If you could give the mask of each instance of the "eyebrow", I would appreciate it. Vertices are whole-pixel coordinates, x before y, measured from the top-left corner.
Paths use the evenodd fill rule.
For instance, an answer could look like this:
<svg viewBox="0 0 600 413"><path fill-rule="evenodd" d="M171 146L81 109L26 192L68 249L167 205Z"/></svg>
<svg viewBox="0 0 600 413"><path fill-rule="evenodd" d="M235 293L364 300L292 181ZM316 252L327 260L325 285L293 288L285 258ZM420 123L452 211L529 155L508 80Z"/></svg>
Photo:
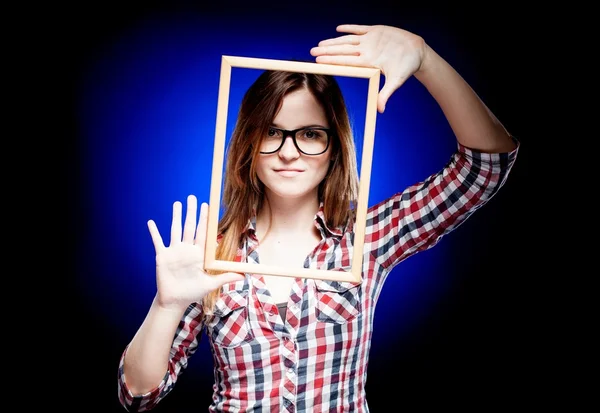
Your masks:
<svg viewBox="0 0 600 413"><path fill-rule="evenodd" d="M316 128L321 128L328 129L328 127L318 124L313 124L309 125L301 126L298 128L294 128L297 129ZM274 123L272 123L271 126L280 129L286 129L281 126L281 125Z"/></svg>

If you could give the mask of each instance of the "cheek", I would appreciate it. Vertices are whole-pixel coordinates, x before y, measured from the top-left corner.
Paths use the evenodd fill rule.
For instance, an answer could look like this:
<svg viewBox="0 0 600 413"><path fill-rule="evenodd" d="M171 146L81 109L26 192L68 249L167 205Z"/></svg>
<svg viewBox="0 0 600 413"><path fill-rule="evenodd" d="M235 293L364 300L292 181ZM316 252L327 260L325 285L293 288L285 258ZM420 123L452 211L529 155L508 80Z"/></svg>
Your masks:
<svg viewBox="0 0 600 413"><path fill-rule="evenodd" d="M323 178L327 173L330 166L330 162L328 157L327 159L320 160L313 165L313 168L319 176L319 177Z"/></svg>
<svg viewBox="0 0 600 413"><path fill-rule="evenodd" d="M264 173L265 168L264 163L259 158L255 163L255 168L256 174L261 181L265 180L264 179L265 174Z"/></svg>

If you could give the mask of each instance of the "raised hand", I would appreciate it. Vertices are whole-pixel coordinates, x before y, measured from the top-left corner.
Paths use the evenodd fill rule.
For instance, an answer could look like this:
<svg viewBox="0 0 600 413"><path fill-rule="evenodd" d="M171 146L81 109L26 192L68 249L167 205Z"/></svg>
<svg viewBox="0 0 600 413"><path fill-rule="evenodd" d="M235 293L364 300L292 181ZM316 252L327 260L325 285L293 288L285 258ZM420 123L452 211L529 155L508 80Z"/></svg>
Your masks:
<svg viewBox="0 0 600 413"><path fill-rule="evenodd" d="M244 275L236 273L225 273L217 275L210 275L204 272L204 259L208 214L208 205L204 203L201 205L199 219L196 225L197 205L197 198L191 194L187 199L187 210L184 225L182 229L182 204L178 201L173 204L173 211L171 227L171 238L170 245L166 247L154 221L148 221L148 226L154 245L156 253L156 276L158 305L164 308L183 310L193 302L198 302L211 291L227 283L243 279Z"/></svg>
<svg viewBox="0 0 600 413"><path fill-rule="evenodd" d="M378 96L378 111L383 114L388 99L407 79L420 69L426 53L427 45L421 37L399 28L381 25L371 26L346 24L336 27L337 32L350 33L339 37L327 39L319 42L318 46L311 49L311 54L316 57L316 63L370 67L379 68L385 77L385 83Z"/></svg>

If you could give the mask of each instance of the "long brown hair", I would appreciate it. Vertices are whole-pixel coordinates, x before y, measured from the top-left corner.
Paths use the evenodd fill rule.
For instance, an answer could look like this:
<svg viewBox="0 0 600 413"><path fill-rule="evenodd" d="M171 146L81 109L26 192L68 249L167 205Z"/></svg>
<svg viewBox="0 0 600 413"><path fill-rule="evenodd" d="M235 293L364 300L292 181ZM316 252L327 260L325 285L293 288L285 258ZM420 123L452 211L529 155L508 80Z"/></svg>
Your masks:
<svg viewBox="0 0 600 413"><path fill-rule="evenodd" d="M246 92L242 100L234 130L228 147L221 206L223 213L218 229L220 240L216 252L216 259L230 261L234 260L242 239L242 233L246 228L250 219L260 211L264 203L263 185L257 177L256 164L261 141L281 107L284 96L305 87L322 105L332 131L332 143L331 162L328 173L319 186L319 200L323 202L324 214L328 226L334 228L345 225L353 216L353 210L358 191L358 177L354 139L345 101L338 83L334 77L329 75L267 70L261 74ZM210 314L221 289L217 289L205 297L203 304L206 315Z"/></svg>

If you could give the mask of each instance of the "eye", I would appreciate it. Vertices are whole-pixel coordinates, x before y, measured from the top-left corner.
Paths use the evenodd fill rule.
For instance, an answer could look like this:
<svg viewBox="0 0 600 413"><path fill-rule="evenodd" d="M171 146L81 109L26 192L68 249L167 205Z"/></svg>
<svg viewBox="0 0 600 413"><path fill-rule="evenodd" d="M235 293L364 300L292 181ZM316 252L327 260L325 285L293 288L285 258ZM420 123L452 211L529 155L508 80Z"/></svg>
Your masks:
<svg viewBox="0 0 600 413"><path fill-rule="evenodd" d="M305 129L302 133L302 138L311 140L320 139L324 139L326 136L326 132L322 130L318 129Z"/></svg>
<svg viewBox="0 0 600 413"><path fill-rule="evenodd" d="M269 127L267 134L267 137L272 138L281 138L282 134L282 132L280 129L273 127Z"/></svg>

